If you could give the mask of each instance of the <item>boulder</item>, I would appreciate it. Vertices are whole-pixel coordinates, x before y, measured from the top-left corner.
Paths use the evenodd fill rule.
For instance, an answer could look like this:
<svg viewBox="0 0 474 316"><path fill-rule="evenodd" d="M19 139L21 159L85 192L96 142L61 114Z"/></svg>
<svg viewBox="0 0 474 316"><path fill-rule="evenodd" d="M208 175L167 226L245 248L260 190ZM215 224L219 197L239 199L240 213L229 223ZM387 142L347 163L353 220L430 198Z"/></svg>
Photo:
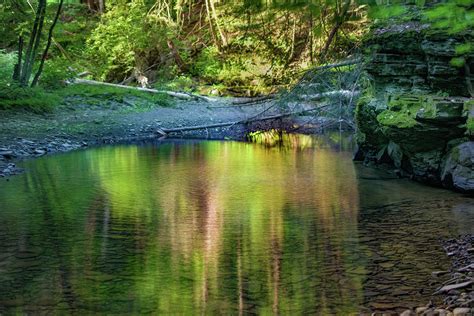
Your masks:
<svg viewBox="0 0 474 316"><path fill-rule="evenodd" d="M452 148L445 160L441 173L441 179L443 186L467 193L474 193L474 141L468 141L470 142L465 142Z"/></svg>

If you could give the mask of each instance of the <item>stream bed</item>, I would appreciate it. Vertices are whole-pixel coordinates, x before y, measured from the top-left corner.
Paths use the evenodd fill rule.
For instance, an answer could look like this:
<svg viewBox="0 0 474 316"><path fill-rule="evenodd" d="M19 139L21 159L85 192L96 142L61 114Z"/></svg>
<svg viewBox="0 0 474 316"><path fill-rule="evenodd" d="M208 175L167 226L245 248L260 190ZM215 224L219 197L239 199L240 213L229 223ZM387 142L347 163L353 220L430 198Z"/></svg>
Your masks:
<svg viewBox="0 0 474 316"><path fill-rule="evenodd" d="M444 190L425 186L352 162L352 137L336 133L320 136L283 134L275 142L275 135L262 134L254 137L255 143L226 141L171 140L94 148L23 161L20 165L28 171L8 180L0 179L0 314L28 313L39 314L89 313L258 314L297 314L348 315L377 310L403 310L426 304L439 283L433 281L431 272L450 268L450 260L441 248L440 240L474 232L474 199Z"/></svg>

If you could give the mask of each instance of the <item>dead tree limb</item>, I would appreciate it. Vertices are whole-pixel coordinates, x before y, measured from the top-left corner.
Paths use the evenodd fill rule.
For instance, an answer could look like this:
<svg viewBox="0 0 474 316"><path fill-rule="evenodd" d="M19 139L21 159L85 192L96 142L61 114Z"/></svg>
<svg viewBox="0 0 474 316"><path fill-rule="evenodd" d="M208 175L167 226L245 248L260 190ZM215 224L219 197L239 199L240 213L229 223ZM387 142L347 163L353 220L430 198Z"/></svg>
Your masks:
<svg viewBox="0 0 474 316"><path fill-rule="evenodd" d="M298 95L297 98L303 100L307 101L312 100L317 100L328 97L329 98L333 97L353 98L353 97L358 95L360 91L342 90L338 90L334 91L331 91L320 93L308 95Z"/></svg>
<svg viewBox="0 0 474 316"><path fill-rule="evenodd" d="M171 128L167 129L165 128L161 128L157 130L158 133L164 135L171 133L183 132L188 131L199 130L213 128L225 127L230 126L255 122L282 118L294 115L300 115L313 112L324 108L331 105L327 104L322 106L306 110L287 112L280 114L268 116L260 118L257 118L254 116L250 118L237 121L219 123L203 125L192 126L176 128Z"/></svg>
<svg viewBox="0 0 474 316"><path fill-rule="evenodd" d="M272 99L274 99L276 95L274 94L269 94L271 95L267 95L259 97L252 98L241 100L236 100L231 103L234 105L242 106L242 105L258 103Z"/></svg>

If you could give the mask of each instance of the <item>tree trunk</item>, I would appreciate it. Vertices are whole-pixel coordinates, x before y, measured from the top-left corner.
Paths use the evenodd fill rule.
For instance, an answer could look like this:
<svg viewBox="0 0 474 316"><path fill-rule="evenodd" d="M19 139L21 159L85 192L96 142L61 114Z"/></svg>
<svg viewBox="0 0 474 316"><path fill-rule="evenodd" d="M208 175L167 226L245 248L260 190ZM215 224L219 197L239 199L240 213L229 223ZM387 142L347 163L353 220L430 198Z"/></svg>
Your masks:
<svg viewBox="0 0 474 316"><path fill-rule="evenodd" d="M81 0L81 3L85 3L90 11L95 11L101 13L103 13L105 10L105 0Z"/></svg>
<svg viewBox="0 0 474 316"><path fill-rule="evenodd" d="M167 40L167 44L172 53L176 63L179 68L182 72L186 72L188 69L187 65L186 64L183 60L178 51L173 41L171 40Z"/></svg>
<svg viewBox="0 0 474 316"><path fill-rule="evenodd" d="M212 0L204 0L205 2L206 9L208 22L209 22L209 31L210 29L211 36L218 50L221 51L221 47L220 43L217 39L212 20L211 10L210 5L210 1Z"/></svg>
<svg viewBox="0 0 474 316"><path fill-rule="evenodd" d="M40 65L31 85L33 87L37 84L40 76L43 70L44 64L45 61L48 53L48 51L51 45L54 28L58 20L64 1L65 0L60 0L60 2L55 16L52 24L49 30L47 42L46 46L41 59Z"/></svg>
<svg viewBox="0 0 474 316"><path fill-rule="evenodd" d="M19 80L21 85L25 86L28 85L29 78L28 71L32 65L35 55L34 48L36 40L41 36L41 30L44 18L44 12L46 5L46 0L40 0L37 9L32 31L30 37L27 49L25 56L25 60L23 66L20 70L20 76Z"/></svg>
<svg viewBox="0 0 474 316"><path fill-rule="evenodd" d="M333 40L339 29L344 22L350 6L351 0L346 0L340 14L337 15L335 21L336 19L335 24L331 31L325 44L322 50L320 55L320 59L323 60L325 57Z"/></svg>
<svg viewBox="0 0 474 316"><path fill-rule="evenodd" d="M214 4L214 0L209 0L210 8L211 6L212 15L214 19L216 25L217 31L218 31L221 38L222 44L224 47L227 46L227 39L223 31L220 26L216 10Z"/></svg>
<svg viewBox="0 0 474 316"><path fill-rule="evenodd" d="M17 63L14 68L14 71L12 79L17 82L20 81L22 64L23 46L23 37L21 36L19 37L18 48L18 58Z"/></svg>

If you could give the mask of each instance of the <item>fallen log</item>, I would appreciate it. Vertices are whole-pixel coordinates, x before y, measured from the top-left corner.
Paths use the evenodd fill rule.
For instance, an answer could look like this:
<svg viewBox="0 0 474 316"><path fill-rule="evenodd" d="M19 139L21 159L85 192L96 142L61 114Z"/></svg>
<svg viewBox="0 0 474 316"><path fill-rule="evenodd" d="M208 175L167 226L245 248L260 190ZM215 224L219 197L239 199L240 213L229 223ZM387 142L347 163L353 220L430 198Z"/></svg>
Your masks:
<svg viewBox="0 0 474 316"><path fill-rule="evenodd" d="M328 98L335 97L352 98L359 95L360 91L342 90L337 90L335 91L331 91L308 95L298 95L297 98L302 100L309 101L317 100L328 97Z"/></svg>
<svg viewBox="0 0 474 316"><path fill-rule="evenodd" d="M362 63L362 59L358 58L354 59L353 59L340 62L326 65L320 66L312 69L309 71L316 71L330 69L335 68L352 65Z"/></svg>
<svg viewBox="0 0 474 316"><path fill-rule="evenodd" d="M103 86L107 86L133 90L146 92L160 94L165 94L169 96L187 100L198 99L203 100L207 102L212 102L217 100L211 98L199 95L185 93L183 92L178 92L162 90L151 89L149 88L135 87L118 84L103 82L92 80L76 78L72 83L79 84L98 85Z"/></svg>
<svg viewBox="0 0 474 316"><path fill-rule="evenodd" d="M234 105L236 105L241 106L249 104L260 103L260 102L272 99L274 99L276 95L275 94L271 94L269 95L262 96L260 97L248 98L241 100L236 100L231 103Z"/></svg>
<svg viewBox="0 0 474 316"><path fill-rule="evenodd" d="M189 127L171 128L168 129L164 128L159 128L156 132L162 135L166 135L170 133L182 132L189 131L221 127L232 126L240 124L245 124L258 121L262 121L282 118L294 115L299 115L308 113L322 109L330 105L329 103L325 105L310 109L284 113L275 115L258 118L254 116L248 119L245 119L238 121L227 122L210 124L206 125L188 126Z"/></svg>

